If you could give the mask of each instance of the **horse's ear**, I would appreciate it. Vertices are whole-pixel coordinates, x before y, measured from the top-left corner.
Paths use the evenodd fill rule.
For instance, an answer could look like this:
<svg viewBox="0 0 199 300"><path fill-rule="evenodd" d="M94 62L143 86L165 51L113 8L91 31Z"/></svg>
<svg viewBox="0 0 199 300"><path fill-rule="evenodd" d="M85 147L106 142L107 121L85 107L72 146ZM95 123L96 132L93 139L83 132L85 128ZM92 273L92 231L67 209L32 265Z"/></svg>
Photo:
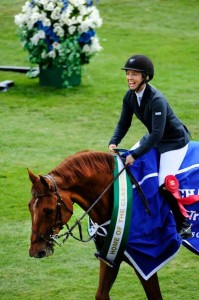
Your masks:
<svg viewBox="0 0 199 300"><path fill-rule="evenodd" d="M48 182L48 179L44 177L41 175L39 175L41 183L43 184L43 186L49 189L50 189L50 186Z"/></svg>
<svg viewBox="0 0 199 300"><path fill-rule="evenodd" d="M38 180L38 177L32 173L29 169L27 169L28 171L29 177L30 179L33 184L37 182L36 181Z"/></svg>

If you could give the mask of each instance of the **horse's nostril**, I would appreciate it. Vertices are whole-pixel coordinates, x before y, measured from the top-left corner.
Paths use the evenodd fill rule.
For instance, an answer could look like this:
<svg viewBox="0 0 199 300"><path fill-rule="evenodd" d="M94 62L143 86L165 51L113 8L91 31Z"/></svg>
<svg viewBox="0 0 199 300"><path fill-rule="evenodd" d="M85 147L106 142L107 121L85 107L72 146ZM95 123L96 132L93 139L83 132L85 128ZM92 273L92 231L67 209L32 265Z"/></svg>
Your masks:
<svg viewBox="0 0 199 300"><path fill-rule="evenodd" d="M42 258L46 256L46 251L43 250L43 251L38 252L38 256L36 257L41 258Z"/></svg>

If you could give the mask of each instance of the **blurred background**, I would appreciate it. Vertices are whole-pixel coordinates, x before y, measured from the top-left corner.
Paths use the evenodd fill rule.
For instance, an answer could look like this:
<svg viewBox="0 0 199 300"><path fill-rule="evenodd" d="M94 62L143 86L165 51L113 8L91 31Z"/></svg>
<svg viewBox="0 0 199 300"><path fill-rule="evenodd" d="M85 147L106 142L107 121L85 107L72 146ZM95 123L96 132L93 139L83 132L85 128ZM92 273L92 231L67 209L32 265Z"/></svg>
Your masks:
<svg viewBox="0 0 199 300"><path fill-rule="evenodd" d="M199 70L199 21L198 17L199 5L198 0L156 0L146 1L122 0L101 0L96 4L104 24L97 31L103 50L93 57L88 65L82 67L82 82L80 86L62 89L39 86L38 78L30 79L25 74L0 71L0 82L11 79L15 85L5 92L0 91L0 190L1 197L0 204L1 244L0 248L1 262L0 295L1 299L26 299L30 300L47 299L89 300L94 298L98 280L98 262L93 255L95 248L92 242L84 245L70 239L63 248L56 248L54 256L41 260L35 260L28 257L30 226L30 218L27 205L30 195L30 184L27 174L27 167L37 174L46 174L69 155L84 149L108 151L107 145L120 115L123 97L127 89L125 73L120 69L132 54L144 54L151 58L155 66L155 75L152 84L162 91L178 116L191 131L193 140L199 140L198 124L199 114L198 98L199 90L198 82ZM167 300L198 300L198 258L183 248L178 256L159 272L163 298ZM28 54L22 48L13 16L21 12L24 0L0 0L0 66L20 66L29 67ZM144 293L138 279L129 267L124 264L111 293L113 300L145 299ZM135 117L133 125L120 145L123 148L130 148L146 131ZM83 212L77 207L75 219Z"/></svg>

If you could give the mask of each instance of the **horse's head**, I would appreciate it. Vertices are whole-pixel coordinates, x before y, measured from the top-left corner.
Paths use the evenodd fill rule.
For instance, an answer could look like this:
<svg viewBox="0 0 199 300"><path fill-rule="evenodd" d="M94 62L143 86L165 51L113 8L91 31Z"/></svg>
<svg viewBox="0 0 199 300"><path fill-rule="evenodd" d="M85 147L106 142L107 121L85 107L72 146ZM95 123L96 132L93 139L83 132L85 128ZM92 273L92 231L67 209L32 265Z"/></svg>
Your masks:
<svg viewBox="0 0 199 300"><path fill-rule="evenodd" d="M32 230L30 239L31 243L29 251L30 256L37 258L41 258L53 254L54 242L51 236L57 234L63 226L63 225L67 223L71 216L73 212L73 206L72 202L70 198L70 193L64 192L63 196L58 189L56 183L51 176L35 176L32 172L28 170L29 176L32 183L32 198L29 203L29 209L31 214L32 224Z"/></svg>

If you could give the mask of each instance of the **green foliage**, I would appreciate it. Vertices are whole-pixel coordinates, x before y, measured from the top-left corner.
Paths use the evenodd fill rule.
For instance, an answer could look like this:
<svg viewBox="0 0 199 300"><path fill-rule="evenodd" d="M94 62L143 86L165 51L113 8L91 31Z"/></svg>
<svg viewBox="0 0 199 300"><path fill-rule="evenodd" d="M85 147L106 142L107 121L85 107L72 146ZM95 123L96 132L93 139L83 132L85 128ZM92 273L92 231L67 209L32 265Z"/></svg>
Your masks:
<svg viewBox="0 0 199 300"><path fill-rule="evenodd" d="M199 3L193 0L160 1L100 0L98 6L104 24L98 34L104 50L93 58L91 62L82 69L82 86L69 89L41 88L38 83L38 79L29 79L23 74L0 71L0 81L11 79L16 85L5 93L0 92L0 126L1 130L0 157L0 171L1 209L0 214L1 234L0 238L1 272L0 298L4 300L11 299L46 300L51 299L88 300L93 299L98 282L98 262L93 255L95 249L92 243L82 244L71 239L61 248L57 247L53 256L40 260L28 257L29 236L31 227L27 204L30 197L30 184L27 174L27 167L37 174L46 174L67 156L80 150L86 149L107 151L107 145L119 117L123 96L127 87L124 74L120 69L130 55L137 53L142 53L150 56L155 63L155 77L152 83L164 93L174 110L191 131L193 140L199 140L198 125L199 112L198 107L198 49L199 45L198 28L199 23L198 19ZM177 257L158 273L164 300L198 300L199 261L197 256L182 248ZM0 0L0 49L1 65L27 66L26 53L22 50L13 18L20 10L24 0ZM124 263L111 293L112 300L145 299L143 290L134 272ZM132 127L120 147L129 148L141 137L145 130L136 118ZM83 212L76 206L74 219L79 217Z"/></svg>

